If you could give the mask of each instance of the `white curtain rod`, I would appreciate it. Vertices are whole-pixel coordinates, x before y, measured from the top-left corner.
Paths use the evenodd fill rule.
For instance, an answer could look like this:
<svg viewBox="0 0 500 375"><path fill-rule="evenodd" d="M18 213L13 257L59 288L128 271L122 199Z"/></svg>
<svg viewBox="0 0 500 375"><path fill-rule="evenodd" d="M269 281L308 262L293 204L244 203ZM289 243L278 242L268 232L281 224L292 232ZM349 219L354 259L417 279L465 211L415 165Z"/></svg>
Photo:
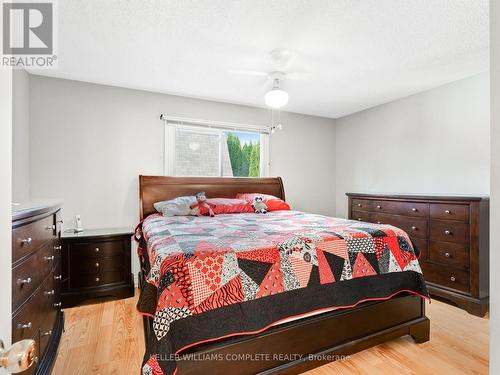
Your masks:
<svg viewBox="0 0 500 375"><path fill-rule="evenodd" d="M168 122L177 123L192 126L215 128L231 130L253 131L261 133L268 134L271 132L271 128L263 125L244 124L227 122L223 122L206 120L187 118L171 116L167 116L163 114L161 114L159 119Z"/></svg>

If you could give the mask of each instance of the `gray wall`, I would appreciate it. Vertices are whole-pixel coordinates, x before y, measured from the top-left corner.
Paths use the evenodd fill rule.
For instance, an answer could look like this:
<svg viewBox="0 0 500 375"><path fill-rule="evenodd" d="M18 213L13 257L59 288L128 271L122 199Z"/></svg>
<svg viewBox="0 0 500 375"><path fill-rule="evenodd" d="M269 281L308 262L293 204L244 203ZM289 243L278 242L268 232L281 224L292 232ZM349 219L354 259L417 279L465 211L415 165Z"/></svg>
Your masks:
<svg viewBox="0 0 500 375"><path fill-rule="evenodd" d="M499 232L500 224L500 2L496 1L490 1L490 22L491 84L491 195L490 208L491 212L490 233L491 238L490 249L490 364L490 374L500 374L500 358L498 355L500 344L500 274L498 270L500 266L500 230Z"/></svg>
<svg viewBox="0 0 500 375"><path fill-rule="evenodd" d="M13 202L21 202L29 199L29 132L29 75L23 70L13 70L13 76L12 95L13 99L12 118L12 166L13 170L12 177L12 195Z"/></svg>
<svg viewBox="0 0 500 375"><path fill-rule="evenodd" d="M254 124L268 124L270 119L270 112L264 109L193 99L100 85L30 75L30 178L32 199L64 199L63 214L65 228L73 228L75 214L81 214L83 226L87 228L133 226L138 222L138 174L159 175L163 174L163 122L159 120L160 112L175 116ZM283 176L287 198L294 209L334 215L335 159L335 132L333 120L289 113L282 113L284 129L270 137L270 175Z"/></svg>
<svg viewBox="0 0 500 375"><path fill-rule="evenodd" d="M340 217L347 216L347 203L346 192L380 192L460 194L489 194L490 157L489 136L489 75L484 73L358 113L336 120L336 214Z"/></svg>

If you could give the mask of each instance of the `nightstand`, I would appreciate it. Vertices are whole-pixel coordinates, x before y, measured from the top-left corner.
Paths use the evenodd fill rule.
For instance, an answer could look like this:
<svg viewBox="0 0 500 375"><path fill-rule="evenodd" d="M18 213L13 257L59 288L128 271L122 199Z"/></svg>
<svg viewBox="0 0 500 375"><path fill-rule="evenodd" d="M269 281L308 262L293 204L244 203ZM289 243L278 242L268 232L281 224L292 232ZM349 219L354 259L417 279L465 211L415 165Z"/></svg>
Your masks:
<svg viewBox="0 0 500 375"><path fill-rule="evenodd" d="M79 233L61 232L62 250L62 271L61 300L63 308L70 307L77 305L85 300L110 296L118 298L126 298L134 296L134 284L131 269L131 238L134 232L129 228L119 228L115 229L105 229L85 230Z"/></svg>

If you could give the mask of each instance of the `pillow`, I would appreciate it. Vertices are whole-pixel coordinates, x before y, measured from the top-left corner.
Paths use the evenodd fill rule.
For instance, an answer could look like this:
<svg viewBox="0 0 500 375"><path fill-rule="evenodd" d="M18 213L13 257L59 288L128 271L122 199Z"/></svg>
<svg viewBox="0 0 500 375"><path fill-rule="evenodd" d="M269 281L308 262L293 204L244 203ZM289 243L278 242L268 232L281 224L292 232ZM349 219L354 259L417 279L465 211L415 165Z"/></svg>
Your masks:
<svg viewBox="0 0 500 375"><path fill-rule="evenodd" d="M215 214L243 213L250 213L254 211L250 203L243 199L225 198L210 198L206 200L209 205L214 205L213 210Z"/></svg>
<svg viewBox="0 0 500 375"><path fill-rule="evenodd" d="M178 197L172 200L162 201L154 203L154 208L165 216L184 216L193 215L196 213L189 207L197 202L195 196L181 196L183 197Z"/></svg>
<svg viewBox="0 0 500 375"><path fill-rule="evenodd" d="M272 195L257 193L246 193L244 194L236 194L236 198L245 200L250 203L253 203L256 196L261 196L269 211L284 210L290 210L290 205L283 200Z"/></svg>

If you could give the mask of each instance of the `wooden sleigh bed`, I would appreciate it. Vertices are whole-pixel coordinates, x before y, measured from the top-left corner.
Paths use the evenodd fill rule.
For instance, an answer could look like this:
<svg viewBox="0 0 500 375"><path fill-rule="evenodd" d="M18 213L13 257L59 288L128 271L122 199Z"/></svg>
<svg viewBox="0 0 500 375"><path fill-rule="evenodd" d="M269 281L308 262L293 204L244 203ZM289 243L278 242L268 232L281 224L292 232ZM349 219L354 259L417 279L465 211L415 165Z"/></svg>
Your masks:
<svg viewBox="0 0 500 375"><path fill-rule="evenodd" d="M297 374L398 337L409 335L418 343L429 341L430 329L429 319L425 315L425 301L417 295L409 294L400 294L386 301L364 302L352 308L340 309L281 324L270 328L258 334L233 337L198 345L183 352L177 363L177 375L206 373L235 374ZM156 202L203 191L210 197L234 197L236 193L250 193L257 192L273 195L285 200L284 188L281 178L219 178L139 176L140 194L140 221L155 212L153 205ZM152 318L144 315L144 332L146 340L152 334ZM138 274L141 288L145 284L144 275ZM264 353L265 360L259 360ZM210 358L220 358L215 361Z"/></svg>

